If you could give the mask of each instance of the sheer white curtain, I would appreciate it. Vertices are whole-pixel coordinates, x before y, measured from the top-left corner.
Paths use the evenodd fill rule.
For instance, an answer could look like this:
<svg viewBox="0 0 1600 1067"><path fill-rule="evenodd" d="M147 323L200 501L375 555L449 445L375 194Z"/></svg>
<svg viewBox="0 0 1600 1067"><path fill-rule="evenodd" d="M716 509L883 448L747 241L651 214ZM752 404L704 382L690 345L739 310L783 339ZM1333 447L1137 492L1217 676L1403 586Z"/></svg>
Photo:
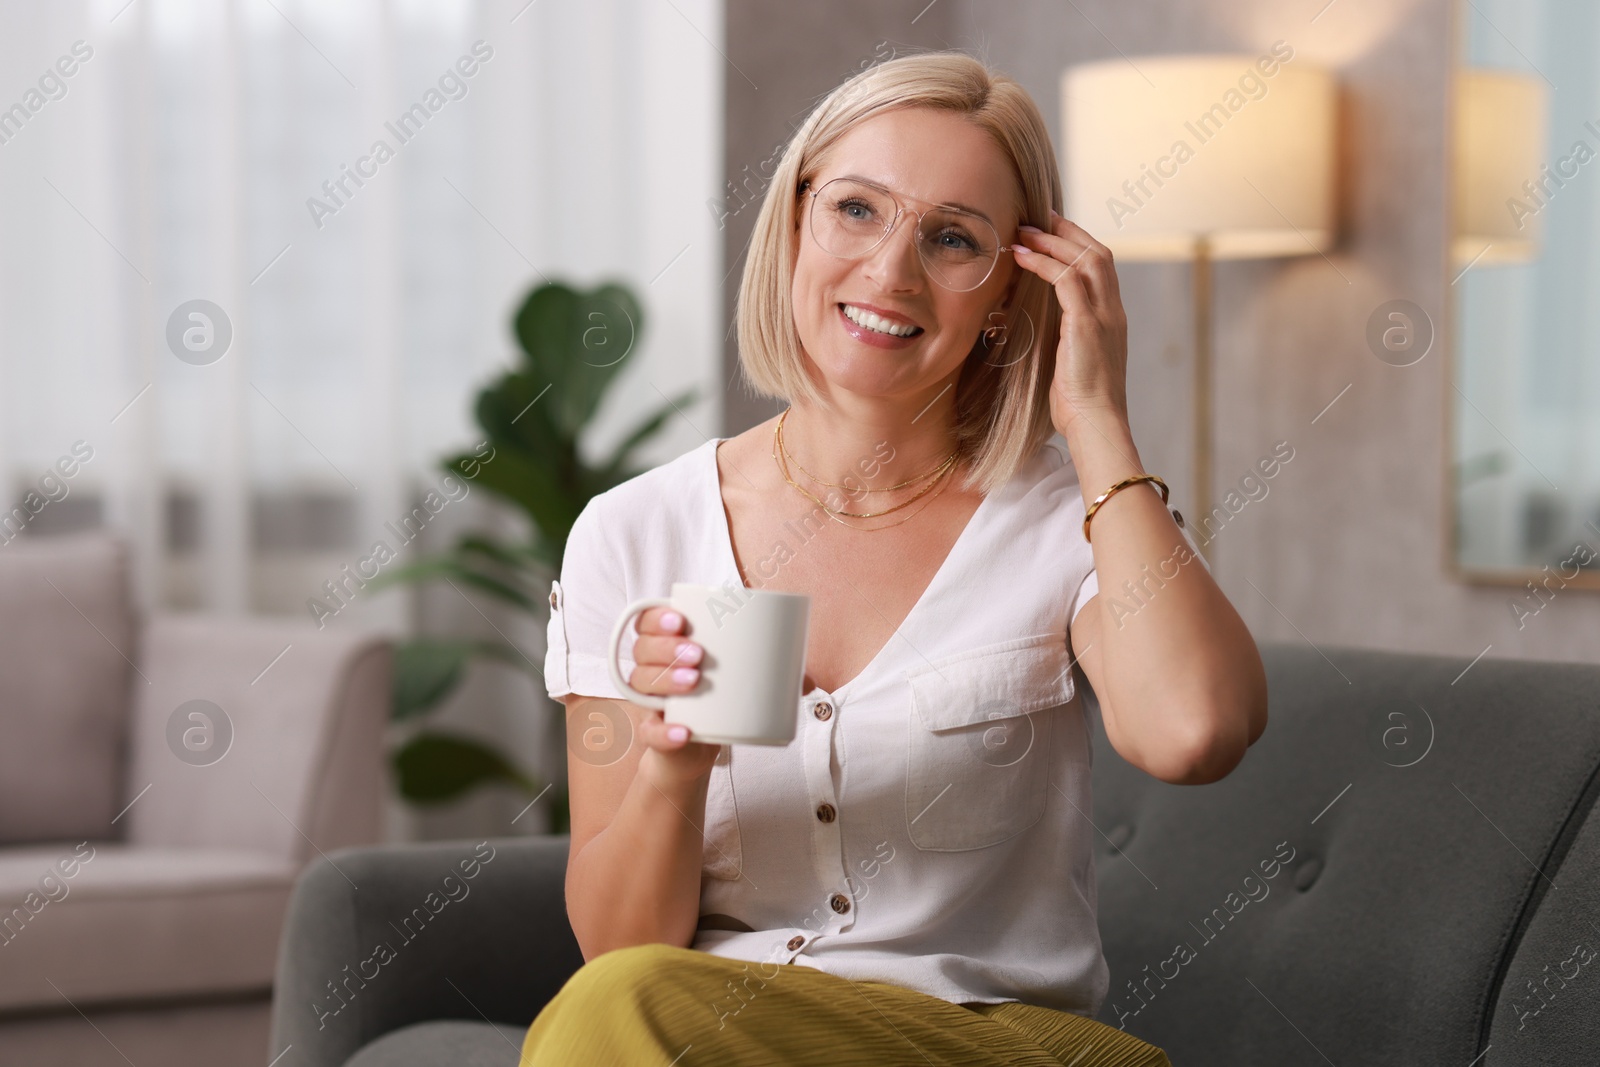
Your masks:
<svg viewBox="0 0 1600 1067"><path fill-rule="evenodd" d="M528 288L547 278L588 286L613 277L634 287L651 317L630 368L601 414L595 438L610 440L641 413L693 382L717 397L719 245L708 201L720 192L721 3L710 0L86 0L0 2L0 162L0 470L10 502L32 491L43 506L12 522L30 534L105 522L130 538L142 604L233 612L296 611L439 477L437 456L477 442L469 408L474 389L516 358L507 320ZM656 447L661 460L695 445L719 423L714 400L670 427ZM354 605L359 621L401 626L400 601L389 595ZM232 330L227 353L215 359L224 327Z"/></svg>

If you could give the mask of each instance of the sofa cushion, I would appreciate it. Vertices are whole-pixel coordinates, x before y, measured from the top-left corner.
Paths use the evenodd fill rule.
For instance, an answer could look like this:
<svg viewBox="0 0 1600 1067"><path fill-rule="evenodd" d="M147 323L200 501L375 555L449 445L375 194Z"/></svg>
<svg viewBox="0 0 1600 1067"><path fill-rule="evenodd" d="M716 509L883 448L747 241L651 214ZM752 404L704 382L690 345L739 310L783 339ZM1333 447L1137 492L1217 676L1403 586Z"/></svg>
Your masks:
<svg viewBox="0 0 1600 1067"><path fill-rule="evenodd" d="M216 1067L266 1067L282 1050L269 1050L270 998L262 996L238 999L185 1001L159 1006L143 1004L120 1009L90 1008L90 1021L64 1005L62 1011L5 1018L0 1026L0 1064L30 1067ZM304 1061L295 1064L293 1053L279 1059L275 1067L306 1067Z"/></svg>
<svg viewBox="0 0 1600 1067"><path fill-rule="evenodd" d="M417 1024L393 1031L367 1045L345 1063L344 1067L437 1067L443 1063L454 1067L505 1067L519 1058L525 1029L502 1024L460 1021L440 1021Z"/></svg>
<svg viewBox="0 0 1600 1067"><path fill-rule="evenodd" d="M377 839L386 775L383 736L389 718L391 665L387 642L370 633L346 628L319 633L307 619L220 618L199 614L153 614L144 619L139 664L150 684L136 684L129 720L129 768L123 803L132 805L121 824L126 842L142 846L181 848L240 847L303 862L318 853ZM188 728L210 743L191 761L180 755Z"/></svg>
<svg viewBox="0 0 1600 1067"><path fill-rule="evenodd" d="M80 1008L92 1004L204 994L262 992L271 988L278 936L296 868L292 862L261 853L216 849L163 849L88 842L0 849L0 1011L65 1008L68 998Z"/></svg>
<svg viewBox="0 0 1600 1067"><path fill-rule="evenodd" d="M1111 749L1098 723L1093 785L1099 918L1112 981L1098 1018L1163 1048L1174 1063L1196 1066L1249 1063L1469 1064L1491 1043L1490 1020L1530 916L1544 903L1577 906L1510 978L1561 967L1584 935L1576 923L1587 900L1580 862L1570 882L1561 865L1573 857L1573 830L1593 809L1600 754L1600 665L1409 655L1337 647L1263 643L1272 721L1238 768L1222 781L1202 787L1169 785L1135 769ZM1535 1023L1549 1031L1577 1025L1566 1009L1580 1006L1588 967ZM1493 1064L1506 1047L1494 1036Z"/></svg>
<svg viewBox="0 0 1600 1067"><path fill-rule="evenodd" d="M112 838L121 790L131 661L137 661L124 551L112 536L99 532L48 537L19 537L0 546L0 684L5 714L5 740L0 746L0 844Z"/></svg>
<svg viewBox="0 0 1600 1067"><path fill-rule="evenodd" d="M1508 966L1495 1008L1491 1033L1494 1067L1542 1067L1549 1064L1594 1062L1600 1045L1600 808L1591 808L1582 824L1575 826L1571 846L1559 866L1548 865L1549 883L1539 882L1545 889Z"/></svg>

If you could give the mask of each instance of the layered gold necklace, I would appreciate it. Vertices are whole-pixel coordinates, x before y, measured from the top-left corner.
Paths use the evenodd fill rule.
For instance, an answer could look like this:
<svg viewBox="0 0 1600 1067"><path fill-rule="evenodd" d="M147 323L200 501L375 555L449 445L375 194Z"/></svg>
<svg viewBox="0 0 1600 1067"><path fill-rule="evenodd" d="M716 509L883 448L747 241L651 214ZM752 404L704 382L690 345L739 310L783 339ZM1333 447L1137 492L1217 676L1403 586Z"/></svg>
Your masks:
<svg viewBox="0 0 1600 1067"><path fill-rule="evenodd" d="M915 517L915 513L897 522L875 527L863 527L844 522L844 517L862 519L875 518L901 510L948 483L948 476L954 469L959 450L955 450L940 464L928 471L893 486L877 488L857 487L824 481L807 471L788 452L782 436L783 424L790 409L786 409L774 427L773 457L785 481L827 513L834 521L849 528L873 532L894 527ZM928 482L927 486L902 503L878 512L856 513L831 507L793 479L788 468L790 462L811 480L822 486L844 489L854 492L887 492L905 488L924 481Z"/></svg>

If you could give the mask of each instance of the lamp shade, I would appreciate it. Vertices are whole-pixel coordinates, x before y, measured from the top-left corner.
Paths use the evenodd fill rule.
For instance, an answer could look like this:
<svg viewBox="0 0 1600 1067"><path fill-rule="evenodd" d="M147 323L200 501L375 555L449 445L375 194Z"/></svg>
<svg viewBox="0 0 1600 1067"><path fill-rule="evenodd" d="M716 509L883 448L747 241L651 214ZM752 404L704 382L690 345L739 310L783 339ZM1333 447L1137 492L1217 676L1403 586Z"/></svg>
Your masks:
<svg viewBox="0 0 1600 1067"><path fill-rule="evenodd" d="M1189 259L1203 237L1213 259L1304 255L1327 248L1334 238L1335 83L1328 72L1292 61L1292 51L1259 55L1176 55L1096 62L1067 68L1061 79L1067 214L1124 260Z"/></svg>
<svg viewBox="0 0 1600 1067"><path fill-rule="evenodd" d="M1505 263L1529 260L1537 254L1544 202L1575 172L1550 178L1540 173L1546 150L1547 102L1545 87L1535 77L1515 72L1463 68L1457 72L1454 131L1454 222L1453 255L1458 263Z"/></svg>

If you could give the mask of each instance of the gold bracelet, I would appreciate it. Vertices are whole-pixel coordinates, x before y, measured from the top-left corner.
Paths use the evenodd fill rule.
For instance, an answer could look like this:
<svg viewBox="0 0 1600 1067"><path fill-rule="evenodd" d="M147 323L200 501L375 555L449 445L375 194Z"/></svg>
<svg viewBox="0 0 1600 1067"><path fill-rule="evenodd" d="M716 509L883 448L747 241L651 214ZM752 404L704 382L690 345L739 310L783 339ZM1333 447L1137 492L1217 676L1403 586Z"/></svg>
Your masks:
<svg viewBox="0 0 1600 1067"><path fill-rule="evenodd" d="M1127 478L1112 486L1093 501L1087 510L1083 525L1083 529L1086 542L1090 542L1090 521L1098 509L1113 495L1122 489L1140 482L1152 482L1159 487L1162 496L1163 506L1168 501L1170 493L1167 485L1161 478L1152 474L1143 474Z"/></svg>

